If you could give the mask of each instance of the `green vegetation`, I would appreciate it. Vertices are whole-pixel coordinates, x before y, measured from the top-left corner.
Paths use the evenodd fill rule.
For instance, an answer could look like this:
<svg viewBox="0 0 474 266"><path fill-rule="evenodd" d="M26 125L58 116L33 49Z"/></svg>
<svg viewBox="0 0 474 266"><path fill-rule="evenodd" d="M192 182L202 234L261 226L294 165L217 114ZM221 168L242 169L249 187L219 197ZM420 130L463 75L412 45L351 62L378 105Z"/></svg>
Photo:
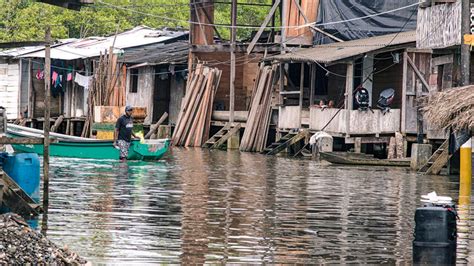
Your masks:
<svg viewBox="0 0 474 266"><path fill-rule="evenodd" d="M50 25L52 29L52 35L54 39L67 38L80 38L90 36L101 36L113 34L118 30L119 32L140 25L144 25L155 28L170 27L177 27L190 28L187 22L190 13L189 6L189 0L96 0L96 4L84 7L79 12L29 0L0 0L0 42L43 40L46 26ZM260 25L264 19L270 7L266 6L251 6L241 5L238 10L238 24L251 25ZM215 24L230 24L230 4L215 3ZM252 29L238 29L238 39L246 39L250 37ZM224 39L229 39L229 28L218 27L219 31ZM248 0L245 2L271 4L271 0ZM222 2L230 2L230 0L222 0Z"/></svg>

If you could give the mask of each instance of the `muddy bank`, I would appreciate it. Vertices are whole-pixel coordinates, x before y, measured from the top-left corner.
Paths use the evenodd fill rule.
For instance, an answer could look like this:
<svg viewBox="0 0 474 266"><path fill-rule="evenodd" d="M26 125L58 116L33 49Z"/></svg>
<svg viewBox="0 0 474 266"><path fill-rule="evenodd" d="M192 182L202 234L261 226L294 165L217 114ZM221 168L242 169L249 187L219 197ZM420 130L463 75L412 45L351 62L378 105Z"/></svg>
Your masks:
<svg viewBox="0 0 474 266"><path fill-rule="evenodd" d="M82 265L88 262L76 254L64 248L59 248L53 243L41 234L31 229L25 221L20 216L10 213L0 215L0 264L4 265L8 264L41 263L57 265L76 264Z"/></svg>

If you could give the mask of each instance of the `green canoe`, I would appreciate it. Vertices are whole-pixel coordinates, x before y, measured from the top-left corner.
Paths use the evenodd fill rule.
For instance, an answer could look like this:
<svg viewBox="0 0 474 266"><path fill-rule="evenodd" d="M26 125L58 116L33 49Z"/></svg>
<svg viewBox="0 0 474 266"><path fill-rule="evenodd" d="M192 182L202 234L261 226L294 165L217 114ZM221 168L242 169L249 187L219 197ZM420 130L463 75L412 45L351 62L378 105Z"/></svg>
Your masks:
<svg viewBox="0 0 474 266"><path fill-rule="evenodd" d="M79 158L98 159L119 159L119 150L113 146L113 141L105 140L95 140L89 139L86 141L67 139L57 139L57 141L50 144L50 156ZM130 160L158 160L168 151L170 144L170 139L159 139L157 140L146 140L143 144L138 140L133 140L130 146L128 158ZM31 153L43 154L43 144L12 144L13 149L17 152L20 153L24 152ZM20 133L9 131L8 134L11 137L25 137Z"/></svg>

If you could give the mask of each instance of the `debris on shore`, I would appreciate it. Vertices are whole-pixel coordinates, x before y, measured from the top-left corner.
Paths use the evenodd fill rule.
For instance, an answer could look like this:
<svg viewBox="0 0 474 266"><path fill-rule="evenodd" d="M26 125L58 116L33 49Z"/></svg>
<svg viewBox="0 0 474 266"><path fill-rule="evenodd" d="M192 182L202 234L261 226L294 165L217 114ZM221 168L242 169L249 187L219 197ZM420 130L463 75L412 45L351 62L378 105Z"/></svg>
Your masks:
<svg viewBox="0 0 474 266"><path fill-rule="evenodd" d="M0 264L5 265L10 264L41 263L57 265L67 265L71 264L78 265L83 265L88 262L76 254L70 251L66 248L59 248L53 243L41 234L30 228L23 218L12 213L0 215Z"/></svg>

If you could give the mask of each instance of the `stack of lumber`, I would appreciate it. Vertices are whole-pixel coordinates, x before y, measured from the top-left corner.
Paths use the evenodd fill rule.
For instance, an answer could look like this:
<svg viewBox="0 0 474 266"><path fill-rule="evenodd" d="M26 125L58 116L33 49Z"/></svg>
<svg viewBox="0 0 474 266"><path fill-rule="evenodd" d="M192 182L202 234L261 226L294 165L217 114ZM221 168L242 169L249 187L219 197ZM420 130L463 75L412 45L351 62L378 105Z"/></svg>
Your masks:
<svg viewBox="0 0 474 266"><path fill-rule="evenodd" d="M126 98L125 90L126 70L125 66L121 66L117 61L117 55L113 54L113 50L112 46L109 50L105 50L104 54L101 53L98 61L94 61L94 73L92 83L89 88L88 107L88 114L81 136L84 137L88 137L91 130L91 125L93 121L95 106L124 106Z"/></svg>
<svg viewBox="0 0 474 266"><path fill-rule="evenodd" d="M251 104L245 130L243 136L240 147L240 151L251 151L260 152L265 148L271 116L271 103L272 89L277 79L275 74L276 74L277 65L269 66L264 66L262 65L258 74L257 73L256 81L253 88L253 92Z"/></svg>
<svg viewBox="0 0 474 266"><path fill-rule="evenodd" d="M202 146L203 142L209 138L209 134L212 110L214 97L220 80L222 71L216 68L210 68L199 62L194 70L189 76L185 95L172 138L174 145L187 147L194 146L198 147Z"/></svg>

